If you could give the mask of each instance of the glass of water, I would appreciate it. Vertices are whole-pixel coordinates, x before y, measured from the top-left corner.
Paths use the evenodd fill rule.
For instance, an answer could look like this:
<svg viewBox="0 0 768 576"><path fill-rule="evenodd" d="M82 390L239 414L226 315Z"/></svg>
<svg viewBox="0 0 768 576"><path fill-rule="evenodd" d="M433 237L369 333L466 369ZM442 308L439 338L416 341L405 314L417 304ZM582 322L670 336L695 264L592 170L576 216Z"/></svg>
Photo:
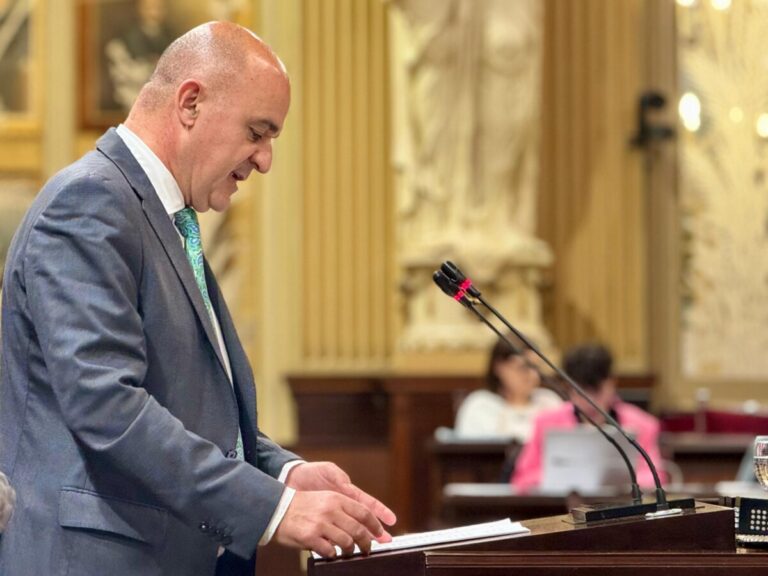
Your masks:
<svg viewBox="0 0 768 576"><path fill-rule="evenodd" d="M768 490L768 436L756 436L754 443L754 454L753 458L755 475L758 481L763 488Z"/></svg>

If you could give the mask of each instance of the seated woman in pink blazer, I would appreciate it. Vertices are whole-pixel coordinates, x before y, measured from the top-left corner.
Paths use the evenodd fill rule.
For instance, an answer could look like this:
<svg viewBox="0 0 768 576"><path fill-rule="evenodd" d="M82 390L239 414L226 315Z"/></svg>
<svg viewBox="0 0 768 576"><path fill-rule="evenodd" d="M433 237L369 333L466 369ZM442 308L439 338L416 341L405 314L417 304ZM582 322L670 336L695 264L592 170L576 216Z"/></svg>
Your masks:
<svg viewBox="0 0 768 576"><path fill-rule="evenodd" d="M624 429L633 434L640 445L648 454L664 480L658 443L660 424L655 417L635 406L621 401L616 394L616 383L612 375L612 357L610 351L602 345L583 345L573 349L566 354L563 366L565 372L579 384L599 406L610 413ZM599 424L603 424L603 418L582 398L570 391L570 401L557 408L540 413L534 421L531 438L525 445L517 459L511 482L514 487L520 490L536 488L540 485L542 470L542 454L545 434L548 429L574 429L581 421L576 412L574 404ZM654 487L653 475L639 453L634 463L640 487Z"/></svg>

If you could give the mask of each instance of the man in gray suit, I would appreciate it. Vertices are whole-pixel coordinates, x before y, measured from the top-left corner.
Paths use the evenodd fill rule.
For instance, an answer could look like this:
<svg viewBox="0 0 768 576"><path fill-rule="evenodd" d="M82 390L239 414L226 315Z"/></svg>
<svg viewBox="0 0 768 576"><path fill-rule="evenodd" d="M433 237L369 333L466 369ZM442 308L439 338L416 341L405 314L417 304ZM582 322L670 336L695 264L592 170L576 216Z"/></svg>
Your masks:
<svg viewBox="0 0 768 576"><path fill-rule="evenodd" d="M305 463L258 431L253 376L220 291L202 255L195 212L226 209L237 185L253 171L268 172L272 159L272 140L279 135L289 106L290 86L281 61L253 33L229 23L212 23L195 28L174 42L162 57L124 125L108 131L89 154L53 177L44 187L20 226L7 257L2 308L2 368L0 372L0 469L6 471L17 492L17 506L0 543L0 573L5 576L174 575L252 574L256 546L270 540L333 557L334 544L349 552L356 544L369 551L372 539L389 539L382 525L396 522L392 511L351 484L347 475L331 463Z"/></svg>

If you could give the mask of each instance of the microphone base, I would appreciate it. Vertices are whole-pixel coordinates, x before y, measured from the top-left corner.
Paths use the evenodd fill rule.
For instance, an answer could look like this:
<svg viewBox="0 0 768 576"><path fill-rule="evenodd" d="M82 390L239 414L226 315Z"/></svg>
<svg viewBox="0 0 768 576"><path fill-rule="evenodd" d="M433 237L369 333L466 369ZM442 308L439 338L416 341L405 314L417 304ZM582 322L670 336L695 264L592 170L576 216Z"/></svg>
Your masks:
<svg viewBox="0 0 768 576"><path fill-rule="evenodd" d="M655 501L651 503L602 506L582 506L571 509L570 516L575 524L583 524L595 522L637 516L645 516L648 514L653 514L657 512L657 505ZM675 508L683 510L690 510L695 508L695 502L693 498L680 498L682 499L670 500L668 503L670 508Z"/></svg>
<svg viewBox="0 0 768 576"><path fill-rule="evenodd" d="M646 513L645 518L648 519L664 518L665 517L681 515L684 511L680 508L670 508L663 510L659 510L655 512Z"/></svg>

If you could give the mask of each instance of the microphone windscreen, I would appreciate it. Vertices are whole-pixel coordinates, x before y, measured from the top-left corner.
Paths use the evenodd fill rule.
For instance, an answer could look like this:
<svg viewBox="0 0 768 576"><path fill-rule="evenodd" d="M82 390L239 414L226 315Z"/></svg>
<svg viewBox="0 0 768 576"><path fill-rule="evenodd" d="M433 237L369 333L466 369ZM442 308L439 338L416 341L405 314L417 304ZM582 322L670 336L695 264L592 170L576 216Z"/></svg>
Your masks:
<svg viewBox="0 0 768 576"><path fill-rule="evenodd" d="M453 298L459 291L459 286L454 283L451 279L442 272L438 270L433 274L433 278L434 282L439 286L444 293Z"/></svg>
<svg viewBox="0 0 768 576"><path fill-rule="evenodd" d="M445 261L441 266L441 271L456 284L459 285L466 280L466 277L461 271L453 262L449 261Z"/></svg>

